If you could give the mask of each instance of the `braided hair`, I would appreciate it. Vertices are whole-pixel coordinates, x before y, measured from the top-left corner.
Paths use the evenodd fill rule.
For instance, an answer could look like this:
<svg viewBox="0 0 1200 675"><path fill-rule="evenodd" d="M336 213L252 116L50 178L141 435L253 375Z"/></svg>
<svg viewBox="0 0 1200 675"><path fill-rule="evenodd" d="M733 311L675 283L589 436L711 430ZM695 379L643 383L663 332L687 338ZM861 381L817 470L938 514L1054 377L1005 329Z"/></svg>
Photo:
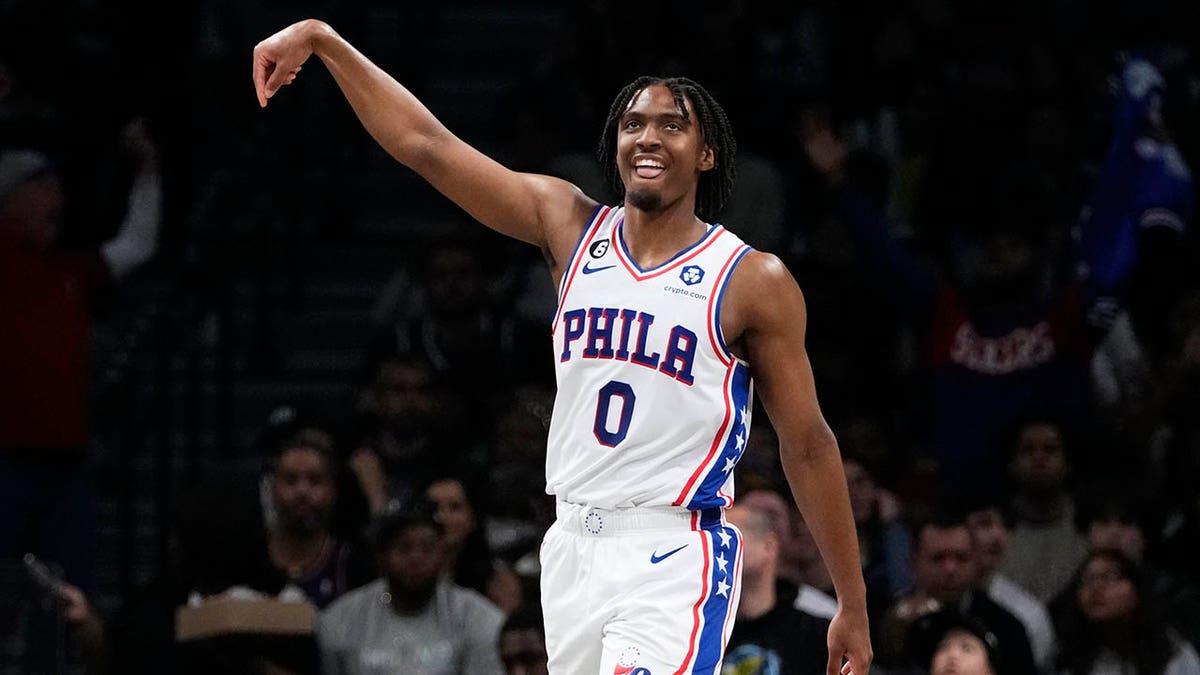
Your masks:
<svg viewBox="0 0 1200 675"><path fill-rule="evenodd" d="M624 199L625 187L620 177L616 160L618 123L636 95L648 87L662 85L670 90L680 113L688 120L689 114L686 102L690 102L698 120L702 141L714 151L715 163L713 168L700 174L697 188L696 215L705 221L712 222L721 211L733 191L735 179L734 156L736 152L736 144L729 121L722 107L701 85L686 77L663 77L642 76L627 85L618 93L610 109L597 150L597 157L601 164L606 178L617 196Z"/></svg>

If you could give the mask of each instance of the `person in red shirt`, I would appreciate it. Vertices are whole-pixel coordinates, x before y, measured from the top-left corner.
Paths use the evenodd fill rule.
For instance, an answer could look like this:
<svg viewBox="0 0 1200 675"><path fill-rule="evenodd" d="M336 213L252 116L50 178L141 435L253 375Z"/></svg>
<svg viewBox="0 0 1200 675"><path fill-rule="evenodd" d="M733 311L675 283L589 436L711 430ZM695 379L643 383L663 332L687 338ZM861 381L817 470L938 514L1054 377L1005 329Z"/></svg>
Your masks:
<svg viewBox="0 0 1200 675"><path fill-rule="evenodd" d="M0 384L0 537L0 560L14 560L31 551L59 570L69 582L87 590L91 582L91 503L88 466L91 311L99 292L149 259L154 254L161 215L162 192L156 148L141 120L126 126L122 140L135 166L125 217L116 236L94 250L66 252L55 247L66 198L57 166L45 155L34 150L0 148Z"/></svg>

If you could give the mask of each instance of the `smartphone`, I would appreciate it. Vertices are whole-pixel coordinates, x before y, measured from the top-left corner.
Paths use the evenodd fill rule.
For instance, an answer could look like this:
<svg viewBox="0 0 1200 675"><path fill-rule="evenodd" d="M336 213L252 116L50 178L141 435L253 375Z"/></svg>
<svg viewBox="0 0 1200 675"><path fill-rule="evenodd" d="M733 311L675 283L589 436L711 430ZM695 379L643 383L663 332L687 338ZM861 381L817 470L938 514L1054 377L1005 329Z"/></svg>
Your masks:
<svg viewBox="0 0 1200 675"><path fill-rule="evenodd" d="M31 553L26 553L23 558L25 568L29 576L42 591L53 597L58 597L60 590L64 583L63 579L50 570L48 566Z"/></svg>

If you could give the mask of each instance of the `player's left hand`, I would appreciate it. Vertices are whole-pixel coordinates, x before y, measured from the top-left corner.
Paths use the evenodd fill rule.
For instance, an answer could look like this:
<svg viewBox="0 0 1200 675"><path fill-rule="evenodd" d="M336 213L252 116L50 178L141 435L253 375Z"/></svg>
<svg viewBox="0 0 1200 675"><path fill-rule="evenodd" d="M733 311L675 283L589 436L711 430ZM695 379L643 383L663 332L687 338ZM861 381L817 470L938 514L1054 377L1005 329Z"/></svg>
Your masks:
<svg viewBox="0 0 1200 675"><path fill-rule="evenodd" d="M865 609L855 610L839 608L829 627L827 642L829 654L826 675L868 675L873 658L873 653L870 641L868 618Z"/></svg>

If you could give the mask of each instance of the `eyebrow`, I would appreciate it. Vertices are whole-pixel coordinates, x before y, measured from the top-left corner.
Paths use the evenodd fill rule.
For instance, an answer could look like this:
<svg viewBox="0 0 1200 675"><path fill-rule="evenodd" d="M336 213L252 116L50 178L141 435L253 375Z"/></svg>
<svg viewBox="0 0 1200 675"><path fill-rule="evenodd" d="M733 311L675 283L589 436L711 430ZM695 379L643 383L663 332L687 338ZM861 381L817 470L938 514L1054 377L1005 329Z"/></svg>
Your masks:
<svg viewBox="0 0 1200 675"><path fill-rule="evenodd" d="M633 111L627 111L622 115L621 120L631 119L631 118L640 120L649 118L661 121L672 121L684 124L691 124L692 122L690 118L677 111L667 113L649 114Z"/></svg>

